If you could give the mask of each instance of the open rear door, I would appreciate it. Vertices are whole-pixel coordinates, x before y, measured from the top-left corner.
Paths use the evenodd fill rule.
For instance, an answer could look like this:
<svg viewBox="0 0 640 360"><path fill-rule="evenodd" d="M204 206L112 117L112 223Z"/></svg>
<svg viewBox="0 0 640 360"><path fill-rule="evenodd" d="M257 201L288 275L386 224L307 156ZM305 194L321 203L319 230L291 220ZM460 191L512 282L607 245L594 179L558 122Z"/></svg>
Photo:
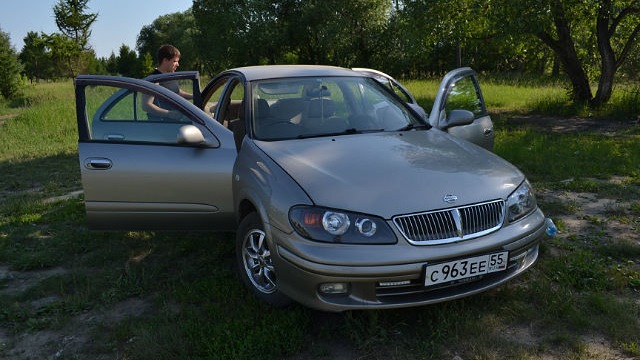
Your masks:
<svg viewBox="0 0 640 360"><path fill-rule="evenodd" d="M182 71L178 72L150 75L143 79L144 80L156 83L164 86L166 83L171 82L177 83L179 88L188 93L193 95L191 102L196 106L201 108L202 98L201 94L199 73L196 71Z"/></svg>

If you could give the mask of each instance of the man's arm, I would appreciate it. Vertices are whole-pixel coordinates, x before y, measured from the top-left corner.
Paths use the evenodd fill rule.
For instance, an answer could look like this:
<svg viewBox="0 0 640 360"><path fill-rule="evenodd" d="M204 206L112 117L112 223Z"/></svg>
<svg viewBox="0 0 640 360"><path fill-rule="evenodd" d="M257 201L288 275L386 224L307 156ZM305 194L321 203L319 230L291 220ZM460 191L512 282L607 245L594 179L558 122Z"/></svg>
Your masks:
<svg viewBox="0 0 640 360"><path fill-rule="evenodd" d="M179 119L181 116L180 112L173 110L165 109L158 106L154 103L155 96L142 93L142 102L141 100L142 109L148 114L152 116L163 118L175 119Z"/></svg>
<svg viewBox="0 0 640 360"><path fill-rule="evenodd" d="M181 89L180 88L178 94L182 97L188 100L194 99L192 94L185 91Z"/></svg>

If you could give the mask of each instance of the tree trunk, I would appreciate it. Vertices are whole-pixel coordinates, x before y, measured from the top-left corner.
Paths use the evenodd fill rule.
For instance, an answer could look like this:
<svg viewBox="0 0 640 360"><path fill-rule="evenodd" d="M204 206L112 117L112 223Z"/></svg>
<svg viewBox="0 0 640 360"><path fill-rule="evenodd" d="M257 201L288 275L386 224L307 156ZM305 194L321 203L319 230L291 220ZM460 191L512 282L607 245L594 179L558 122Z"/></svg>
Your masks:
<svg viewBox="0 0 640 360"><path fill-rule="evenodd" d="M570 28L565 16L563 7L559 0L556 0L552 5L551 10L558 38L554 39L548 32L541 32L536 35L555 52L570 80L572 85L572 94L574 102L580 104L589 103L592 98L592 94L587 75L584 71L575 49L575 45L571 36Z"/></svg>
<svg viewBox="0 0 640 360"><path fill-rule="evenodd" d="M614 51L611 45L610 40L611 36L609 30L610 14L611 4L610 0L603 0L598 12L598 16L596 26L597 44L601 59L601 64L600 68L601 72L596 96L590 102L591 107L596 108L605 103L610 99L612 93L614 77L617 69Z"/></svg>
<svg viewBox="0 0 640 360"><path fill-rule="evenodd" d="M639 4L634 5L619 9L617 16L613 16L611 12L614 7L611 0L600 0L601 2L598 12L596 28L597 42L599 53L601 57L601 75L597 92L595 97L591 102L591 107L598 107L605 103L610 99L613 89L613 85L615 74L620 66L624 63L634 45L636 37L640 34L640 24L636 24L618 55L616 60L616 54L611 44L611 38L616 32L617 28L625 18L631 15L640 13L640 8Z"/></svg>

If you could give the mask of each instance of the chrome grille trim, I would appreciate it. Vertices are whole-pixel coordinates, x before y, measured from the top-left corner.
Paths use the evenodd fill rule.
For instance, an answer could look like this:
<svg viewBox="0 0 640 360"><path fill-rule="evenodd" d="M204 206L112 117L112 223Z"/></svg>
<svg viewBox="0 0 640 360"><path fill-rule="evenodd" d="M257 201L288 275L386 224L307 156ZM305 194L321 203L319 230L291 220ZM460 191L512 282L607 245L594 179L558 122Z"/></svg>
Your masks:
<svg viewBox="0 0 640 360"><path fill-rule="evenodd" d="M503 200L496 200L488 202L441 210L397 216L392 219L397 228L409 243L416 245L430 245L447 243L471 239L485 235L499 229L503 224L505 212L505 204Z"/></svg>

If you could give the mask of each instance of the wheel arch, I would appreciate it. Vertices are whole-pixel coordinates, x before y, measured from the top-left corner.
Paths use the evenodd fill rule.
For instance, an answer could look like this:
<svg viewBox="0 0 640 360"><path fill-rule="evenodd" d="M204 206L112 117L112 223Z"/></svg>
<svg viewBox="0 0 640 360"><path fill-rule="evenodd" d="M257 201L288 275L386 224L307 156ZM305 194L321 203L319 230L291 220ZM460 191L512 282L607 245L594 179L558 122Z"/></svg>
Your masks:
<svg viewBox="0 0 640 360"><path fill-rule="evenodd" d="M237 221L238 223L242 222L243 219L251 213L254 212L260 213L259 212L256 206L251 201L247 199L243 199L239 204L238 206L237 217Z"/></svg>

